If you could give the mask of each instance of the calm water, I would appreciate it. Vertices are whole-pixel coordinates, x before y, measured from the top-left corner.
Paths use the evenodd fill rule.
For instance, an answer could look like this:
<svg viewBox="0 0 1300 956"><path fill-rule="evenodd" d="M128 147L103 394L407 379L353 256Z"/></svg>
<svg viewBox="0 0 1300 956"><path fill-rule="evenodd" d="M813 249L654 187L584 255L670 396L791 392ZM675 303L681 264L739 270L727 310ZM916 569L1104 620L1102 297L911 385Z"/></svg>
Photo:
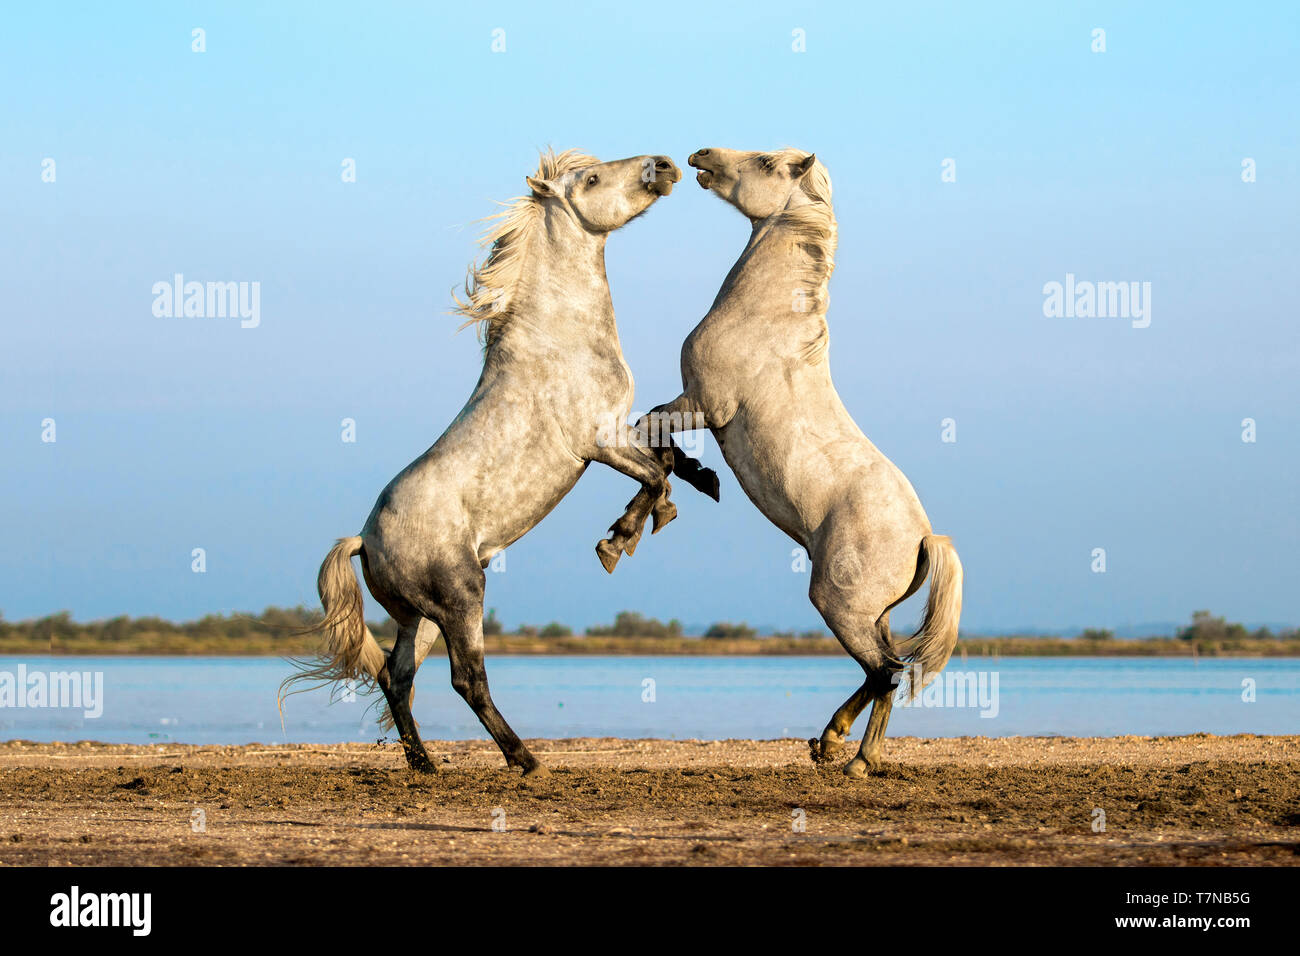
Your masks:
<svg viewBox="0 0 1300 956"><path fill-rule="evenodd" d="M487 662L494 699L515 729L524 737L616 736L702 739L804 737L818 735L832 712L859 683L861 673L847 657L716 657L496 657ZM971 657L966 664L954 658L945 674L961 674L984 698L960 707L955 693L939 706L895 707L891 734L929 736L1086 735L1216 733L1295 733L1300 730L1300 659L1092 659ZM367 698L331 703L325 690L290 697L282 730L275 703L276 687L290 669L282 660L263 658L0 658L0 704L8 674L16 681L20 664L30 672L89 672L103 675L102 716L87 719L83 709L0 707L0 738L131 743L177 742L203 744L371 742L381 737ZM474 715L449 686L446 660L429 659L417 679L414 713L429 739L486 738ZM1253 682L1255 701L1242 700L1248 682Z"/></svg>

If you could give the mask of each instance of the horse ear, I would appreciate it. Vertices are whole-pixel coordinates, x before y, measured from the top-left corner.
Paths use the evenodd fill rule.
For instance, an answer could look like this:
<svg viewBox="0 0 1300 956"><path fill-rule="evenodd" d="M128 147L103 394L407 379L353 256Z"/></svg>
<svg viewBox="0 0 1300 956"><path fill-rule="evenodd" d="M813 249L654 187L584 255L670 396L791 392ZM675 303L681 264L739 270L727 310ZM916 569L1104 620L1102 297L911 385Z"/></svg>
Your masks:
<svg viewBox="0 0 1300 956"><path fill-rule="evenodd" d="M800 179L810 171L816 162L816 158L815 154L809 154L804 160L798 163L791 163L791 169L792 177L796 180Z"/></svg>
<svg viewBox="0 0 1300 956"><path fill-rule="evenodd" d="M554 181L540 179L532 177L526 177L526 181L534 196L541 198L558 197L560 193L558 186Z"/></svg>

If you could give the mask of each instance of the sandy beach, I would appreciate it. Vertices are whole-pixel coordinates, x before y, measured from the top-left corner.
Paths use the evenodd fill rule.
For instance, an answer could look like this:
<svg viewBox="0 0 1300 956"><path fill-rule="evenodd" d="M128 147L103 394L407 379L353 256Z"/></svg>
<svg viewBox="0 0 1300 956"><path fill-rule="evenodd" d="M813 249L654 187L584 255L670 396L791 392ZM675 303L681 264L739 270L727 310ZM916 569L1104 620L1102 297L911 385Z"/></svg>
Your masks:
<svg viewBox="0 0 1300 956"><path fill-rule="evenodd" d="M536 784L508 771L494 745L481 742L427 742L440 772L421 776L407 770L396 745L193 747L9 742L0 745L0 865L473 865L477 864L724 865L1293 865L1300 861L1300 736L1185 737L892 739L887 743L888 766L860 781L810 763L806 741L693 741L582 739L529 741L552 773Z"/></svg>

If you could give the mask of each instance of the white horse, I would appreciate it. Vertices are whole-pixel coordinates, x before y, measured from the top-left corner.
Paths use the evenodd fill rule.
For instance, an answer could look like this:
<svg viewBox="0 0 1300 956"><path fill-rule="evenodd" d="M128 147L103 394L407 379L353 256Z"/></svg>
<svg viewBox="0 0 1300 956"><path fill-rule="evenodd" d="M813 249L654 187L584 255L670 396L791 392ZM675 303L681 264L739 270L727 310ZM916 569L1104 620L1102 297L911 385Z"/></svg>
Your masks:
<svg viewBox="0 0 1300 956"><path fill-rule="evenodd" d="M508 761L530 777L545 769L508 725L490 698L483 653L484 569L495 555L538 524L575 485L590 461L600 462L636 479L654 511L656 530L675 516L660 455L626 424L633 400L633 381L620 347L604 261L607 236L645 211L682 177L667 156L643 156L605 163L571 151L543 154L537 175L526 178L531 194L513 201L484 241L492 249L483 264L471 270L459 311L486 333L483 374L466 405L434 445L387 484L358 536L341 539L322 562L317 585L326 616L317 629L326 644L321 662L288 680L378 682L412 769L433 771L409 708L414 675L440 633L445 637L453 687L469 703ZM395 646L386 655L365 626L361 591L350 560L358 554L370 593L399 625ZM634 545L641 528L625 515L603 546L617 553Z"/></svg>
<svg viewBox="0 0 1300 956"><path fill-rule="evenodd" d="M684 392L675 400L652 410L636 427L649 437L708 426L747 495L770 520L806 549L814 564L809 597L840 642L865 671L865 682L834 714L820 738L809 741L814 760L822 762L838 750L867 702L875 702L859 753L844 769L852 777L878 765L896 683L906 660L912 663L912 692L943 668L957 642L963 570L949 538L935 535L912 486L898 468L869 441L846 410L833 385L828 362L827 287L834 263L836 232L829 174L813 155L789 149L767 153L701 148L688 159L700 183L747 216L753 229L743 252L726 278L710 310L684 343L681 359ZM929 574L933 578L923 620L916 634L894 647L889 628L889 611L919 589Z"/></svg>

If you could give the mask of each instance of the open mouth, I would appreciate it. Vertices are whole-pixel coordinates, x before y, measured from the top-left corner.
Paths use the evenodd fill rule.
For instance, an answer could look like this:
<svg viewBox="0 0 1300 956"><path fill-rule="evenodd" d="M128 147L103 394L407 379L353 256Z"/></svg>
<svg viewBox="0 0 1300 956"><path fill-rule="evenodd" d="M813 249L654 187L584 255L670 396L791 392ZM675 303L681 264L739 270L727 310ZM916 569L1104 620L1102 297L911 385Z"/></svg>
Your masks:
<svg viewBox="0 0 1300 956"><path fill-rule="evenodd" d="M693 153L688 159L688 164L693 167L699 170L696 179L697 183L704 189L708 189L714 178L714 172L700 165L699 157L699 153Z"/></svg>

